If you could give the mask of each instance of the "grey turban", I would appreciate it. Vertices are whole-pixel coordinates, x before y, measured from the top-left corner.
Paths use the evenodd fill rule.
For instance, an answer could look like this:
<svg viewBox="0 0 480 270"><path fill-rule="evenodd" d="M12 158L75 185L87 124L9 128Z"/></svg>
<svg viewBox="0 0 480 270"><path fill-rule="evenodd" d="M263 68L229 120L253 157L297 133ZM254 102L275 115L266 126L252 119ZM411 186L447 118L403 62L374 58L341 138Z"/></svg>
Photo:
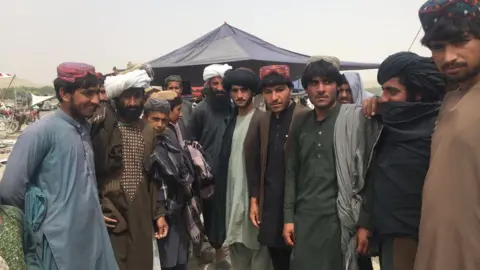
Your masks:
<svg viewBox="0 0 480 270"><path fill-rule="evenodd" d="M330 63L336 68L339 70L340 70L341 64L340 66L340 61L337 57L331 56L312 56L308 59L307 64L308 65L312 63L317 62L322 60L326 62Z"/></svg>
<svg viewBox="0 0 480 270"><path fill-rule="evenodd" d="M163 99L151 98L149 98L144 105L144 109L151 112L158 112L166 114L169 114L170 112L170 105L168 101Z"/></svg>

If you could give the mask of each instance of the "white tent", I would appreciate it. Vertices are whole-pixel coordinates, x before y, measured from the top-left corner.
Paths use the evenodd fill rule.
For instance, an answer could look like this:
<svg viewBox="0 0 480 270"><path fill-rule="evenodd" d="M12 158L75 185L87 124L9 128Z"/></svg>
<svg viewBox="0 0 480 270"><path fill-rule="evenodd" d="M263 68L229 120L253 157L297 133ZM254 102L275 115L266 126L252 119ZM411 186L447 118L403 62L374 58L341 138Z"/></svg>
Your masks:
<svg viewBox="0 0 480 270"><path fill-rule="evenodd" d="M56 97L54 96L37 96L33 94L31 94L32 98L31 106L33 106L38 105L44 102L52 99Z"/></svg>

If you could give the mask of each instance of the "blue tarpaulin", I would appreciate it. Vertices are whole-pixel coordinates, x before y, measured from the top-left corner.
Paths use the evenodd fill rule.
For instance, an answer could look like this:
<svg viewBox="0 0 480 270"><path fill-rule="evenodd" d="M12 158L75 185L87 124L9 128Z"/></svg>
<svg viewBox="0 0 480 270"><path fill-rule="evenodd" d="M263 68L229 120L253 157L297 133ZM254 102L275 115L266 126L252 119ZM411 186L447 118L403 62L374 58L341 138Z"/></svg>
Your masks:
<svg viewBox="0 0 480 270"><path fill-rule="evenodd" d="M223 64L227 63L231 65L235 68L240 67L247 67L257 72L261 66L275 64L286 64L290 66L292 78L296 79L299 78L305 66L309 56L280 48L246 32L245 32L226 23L221 26L186 45L170 53L149 62L155 73L155 82L161 83L165 77L174 74L180 75L185 80L189 80L192 85L199 85L203 84L202 71L207 65L214 64ZM341 61L341 70L350 70L373 69L378 68L379 64L369 63L364 63Z"/></svg>

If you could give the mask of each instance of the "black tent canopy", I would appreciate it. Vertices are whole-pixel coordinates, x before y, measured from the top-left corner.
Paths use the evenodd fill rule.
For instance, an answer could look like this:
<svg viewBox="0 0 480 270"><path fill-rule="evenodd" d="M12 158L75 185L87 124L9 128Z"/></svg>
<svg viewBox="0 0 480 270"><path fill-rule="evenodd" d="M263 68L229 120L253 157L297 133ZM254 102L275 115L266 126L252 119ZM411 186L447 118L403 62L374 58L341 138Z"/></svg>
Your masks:
<svg viewBox="0 0 480 270"><path fill-rule="evenodd" d="M309 56L280 48L246 32L232 26L224 22L223 25L182 47L170 53L149 62L155 73L155 84L161 84L166 76L174 74L179 75L193 85L203 85L203 79L202 77L204 68L211 64L223 64L227 63L235 68L240 67L246 67L258 72L260 66L275 64L286 64L290 66L292 78L299 78L305 66ZM378 68L379 64L341 61L341 70L352 70L373 69Z"/></svg>

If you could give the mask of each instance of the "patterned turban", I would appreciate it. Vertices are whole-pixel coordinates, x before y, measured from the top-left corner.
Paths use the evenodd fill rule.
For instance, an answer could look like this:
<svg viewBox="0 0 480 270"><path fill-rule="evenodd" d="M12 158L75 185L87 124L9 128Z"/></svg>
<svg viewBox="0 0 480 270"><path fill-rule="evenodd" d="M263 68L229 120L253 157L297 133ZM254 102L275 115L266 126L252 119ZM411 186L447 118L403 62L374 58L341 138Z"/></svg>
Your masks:
<svg viewBox="0 0 480 270"><path fill-rule="evenodd" d="M290 70L289 66L285 65L272 65L268 66L260 67L260 79L261 79L259 88L262 89L266 85L281 85L285 84L292 88L293 88L293 84L291 80L290 74Z"/></svg>
<svg viewBox="0 0 480 270"><path fill-rule="evenodd" d="M441 17L458 18L465 18L471 19L478 15L480 10L480 0L429 0L423 4L419 11L419 17L424 31L430 30Z"/></svg>
<svg viewBox="0 0 480 270"><path fill-rule="evenodd" d="M97 76L94 67L90 65L83 63L68 62L60 64L57 68L57 78L67 82L74 83L76 79L83 78L89 74Z"/></svg>

